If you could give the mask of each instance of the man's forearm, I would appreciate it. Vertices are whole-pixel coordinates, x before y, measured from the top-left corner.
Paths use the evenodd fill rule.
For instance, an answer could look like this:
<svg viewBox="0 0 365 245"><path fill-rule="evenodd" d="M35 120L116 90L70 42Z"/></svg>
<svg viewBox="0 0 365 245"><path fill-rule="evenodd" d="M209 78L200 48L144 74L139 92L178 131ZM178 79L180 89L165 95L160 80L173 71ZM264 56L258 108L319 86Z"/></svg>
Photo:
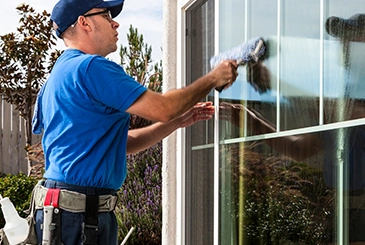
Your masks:
<svg viewBox="0 0 365 245"><path fill-rule="evenodd" d="M169 102L165 105L165 109L171 113L170 119L175 118L185 112L193 106L204 98L214 87L211 81L213 79L210 75L205 75L197 80L193 83L188 86L181 89L169 91L161 95L166 97Z"/></svg>
<svg viewBox="0 0 365 245"><path fill-rule="evenodd" d="M165 123L161 122L157 122L147 127L130 130L129 131L128 135L127 154L135 153L143 150L157 143L166 137L179 128L179 124L174 120Z"/></svg>
<svg viewBox="0 0 365 245"><path fill-rule="evenodd" d="M169 91L163 94L155 93L148 90L137 99L127 110L128 113L137 115L152 121L156 121L167 122L183 114L206 96L210 91L216 87L226 86L230 86L237 76L237 63L232 61L221 62L220 65L207 74L199 78L189 85L183 88Z"/></svg>

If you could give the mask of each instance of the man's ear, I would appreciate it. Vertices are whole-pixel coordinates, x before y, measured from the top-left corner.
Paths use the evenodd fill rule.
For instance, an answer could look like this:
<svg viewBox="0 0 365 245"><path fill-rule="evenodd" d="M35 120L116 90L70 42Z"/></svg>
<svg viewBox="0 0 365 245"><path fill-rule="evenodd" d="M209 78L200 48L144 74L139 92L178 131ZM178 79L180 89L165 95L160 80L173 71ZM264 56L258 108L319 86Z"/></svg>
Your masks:
<svg viewBox="0 0 365 245"><path fill-rule="evenodd" d="M79 27L86 31L91 31L91 28L90 23L87 18L83 16L79 16L78 19L78 23Z"/></svg>

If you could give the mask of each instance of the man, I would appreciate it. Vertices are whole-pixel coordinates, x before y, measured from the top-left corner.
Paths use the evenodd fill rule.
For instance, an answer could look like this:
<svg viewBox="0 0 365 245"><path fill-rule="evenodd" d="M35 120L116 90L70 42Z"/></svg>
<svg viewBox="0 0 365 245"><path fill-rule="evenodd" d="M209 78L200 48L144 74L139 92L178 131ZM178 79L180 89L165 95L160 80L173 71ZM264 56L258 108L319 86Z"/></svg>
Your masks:
<svg viewBox="0 0 365 245"><path fill-rule="evenodd" d="M122 10L124 0L107 1L99 0L60 0L54 7L51 17L57 36L61 38L68 48L57 61L46 83L39 92L33 120L33 133L43 133L42 141L45 159L45 182L42 190L47 192L39 195L44 202L43 206L50 206L56 210L53 215L51 226L45 221L49 214L46 209L36 211L36 229L38 241L50 239L58 244L117 244L117 223L113 212L116 192L121 186L126 176L126 154L138 152L156 143L180 127L187 127L198 121L210 119L215 110L211 102L199 103L213 88L222 86L229 87L237 77L237 63L233 61L224 61L216 68L187 87L160 94L148 90L128 76L120 65L104 58L108 54L117 50L118 29L119 25L114 19ZM157 122L152 125L141 129L128 130L130 113ZM51 229L52 237L47 237Z"/></svg>

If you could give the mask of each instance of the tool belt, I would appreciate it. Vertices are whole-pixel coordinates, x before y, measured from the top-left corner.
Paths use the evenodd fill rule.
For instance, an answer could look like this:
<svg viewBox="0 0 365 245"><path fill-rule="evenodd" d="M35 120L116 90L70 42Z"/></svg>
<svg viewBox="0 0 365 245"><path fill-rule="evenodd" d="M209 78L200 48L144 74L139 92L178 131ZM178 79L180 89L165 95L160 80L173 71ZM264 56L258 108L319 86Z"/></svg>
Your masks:
<svg viewBox="0 0 365 245"><path fill-rule="evenodd" d="M58 206L59 208L70 212L85 212L86 197L87 195L80 193L63 189L59 190ZM99 201L99 205L98 212L109 212L114 210L117 203L117 196L109 195L98 195ZM34 192L34 200L36 209L43 209L45 201L47 197L47 193L49 189L41 185L36 185Z"/></svg>

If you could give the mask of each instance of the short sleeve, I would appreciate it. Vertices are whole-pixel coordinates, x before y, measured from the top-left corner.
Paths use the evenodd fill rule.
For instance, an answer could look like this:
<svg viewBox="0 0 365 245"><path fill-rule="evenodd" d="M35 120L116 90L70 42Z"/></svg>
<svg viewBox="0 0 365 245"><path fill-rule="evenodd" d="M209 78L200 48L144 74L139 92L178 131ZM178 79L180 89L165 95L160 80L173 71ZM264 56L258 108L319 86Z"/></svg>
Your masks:
<svg viewBox="0 0 365 245"><path fill-rule="evenodd" d="M145 92L147 88L136 81L124 71L123 67L114 62L108 60L100 56L94 56L87 65L84 76L85 78L83 82L85 87L93 98L106 106L123 111L127 110L135 101L139 96Z"/></svg>

